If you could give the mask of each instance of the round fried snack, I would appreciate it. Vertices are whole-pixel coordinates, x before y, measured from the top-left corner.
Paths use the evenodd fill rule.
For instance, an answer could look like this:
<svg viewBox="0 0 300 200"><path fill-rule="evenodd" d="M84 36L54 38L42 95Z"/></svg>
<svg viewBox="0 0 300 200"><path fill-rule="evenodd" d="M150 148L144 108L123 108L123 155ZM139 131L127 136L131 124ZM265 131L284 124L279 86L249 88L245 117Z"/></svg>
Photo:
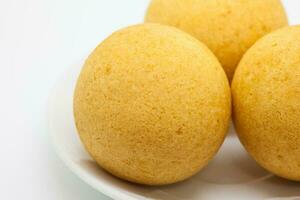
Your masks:
<svg viewBox="0 0 300 200"><path fill-rule="evenodd" d="M76 125L81 139L87 150L100 166L112 174L123 179L133 182L150 185L158 185L169 184L184 180L202 169L215 154L222 143L226 134L230 117L231 105L230 88L224 71L216 58L207 47L189 35L175 28L156 24L145 24L126 28L115 33L98 46L88 58L83 68L77 83L74 99L74 110Z"/></svg>
<svg viewBox="0 0 300 200"><path fill-rule="evenodd" d="M232 84L234 119L235 124L240 140L255 160L263 167L277 175L288 179L300 181L300 53L300 26L294 26L281 29L264 37L255 44L244 56L236 71Z"/></svg>

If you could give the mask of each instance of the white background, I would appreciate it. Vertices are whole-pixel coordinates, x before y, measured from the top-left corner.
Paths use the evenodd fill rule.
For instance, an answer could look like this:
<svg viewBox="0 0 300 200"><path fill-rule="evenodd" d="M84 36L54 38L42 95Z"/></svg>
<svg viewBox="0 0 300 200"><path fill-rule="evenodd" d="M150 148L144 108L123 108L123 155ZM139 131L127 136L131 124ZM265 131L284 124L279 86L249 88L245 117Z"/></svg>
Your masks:
<svg viewBox="0 0 300 200"><path fill-rule="evenodd" d="M108 199L92 189L72 174L64 165L55 154L48 137L46 116L47 98L52 86L62 73L88 54L93 48L107 36L114 31L125 26L142 22L144 13L149 0L0 0L0 199L7 200L93 200ZM283 0L292 24L300 24L300 1L294 0Z"/></svg>

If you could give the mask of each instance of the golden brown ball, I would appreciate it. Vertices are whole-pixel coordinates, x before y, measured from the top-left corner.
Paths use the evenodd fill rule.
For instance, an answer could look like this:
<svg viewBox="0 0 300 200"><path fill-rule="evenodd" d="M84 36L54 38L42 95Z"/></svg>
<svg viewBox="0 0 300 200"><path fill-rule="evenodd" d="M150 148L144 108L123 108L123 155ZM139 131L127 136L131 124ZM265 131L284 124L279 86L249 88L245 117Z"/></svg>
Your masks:
<svg viewBox="0 0 300 200"><path fill-rule="evenodd" d="M259 41L246 53L238 67L232 83L232 87L234 110L234 120L237 131L241 141L255 160L265 168L277 175L288 179L300 181L300 52L300 26L295 26L282 29L268 35Z"/></svg>
<svg viewBox="0 0 300 200"><path fill-rule="evenodd" d="M177 27L189 33L207 45L218 58L227 74L230 81L232 79L235 69L241 58L248 48L254 44L258 39L267 33L284 26L288 24L285 12L280 0L152 0L145 18L145 22L153 22L165 24Z"/></svg>
<svg viewBox="0 0 300 200"><path fill-rule="evenodd" d="M99 165L117 177L133 182L150 185L158 185L174 183L188 178L205 166L218 150L226 134L231 109L230 88L225 74L217 59L206 46L187 34L175 28L156 24L146 24L126 28L113 34L97 47L87 59L77 83L74 99L74 110L76 125L81 139L87 150Z"/></svg>

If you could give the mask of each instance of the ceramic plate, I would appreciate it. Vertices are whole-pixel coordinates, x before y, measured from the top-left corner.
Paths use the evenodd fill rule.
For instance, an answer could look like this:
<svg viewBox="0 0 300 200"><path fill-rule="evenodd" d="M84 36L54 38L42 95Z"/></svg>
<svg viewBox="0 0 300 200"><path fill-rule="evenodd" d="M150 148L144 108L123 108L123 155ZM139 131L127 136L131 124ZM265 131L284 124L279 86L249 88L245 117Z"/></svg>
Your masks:
<svg viewBox="0 0 300 200"><path fill-rule="evenodd" d="M151 199L172 200L215 200L219 199L226 200L232 200L279 199L300 200L300 183L293 182L282 179L272 175L257 165L247 154L239 142L232 127L227 137L216 157L199 173L185 182L161 187L150 187L133 184L120 180L107 173L94 162L82 146L75 127L72 111L72 99L75 83L83 63L84 62L80 62L76 65L72 66L71 70L67 71L57 83L50 96L48 112L49 128L53 144L58 154L62 160L77 176L100 192L114 199L123 200Z"/></svg>

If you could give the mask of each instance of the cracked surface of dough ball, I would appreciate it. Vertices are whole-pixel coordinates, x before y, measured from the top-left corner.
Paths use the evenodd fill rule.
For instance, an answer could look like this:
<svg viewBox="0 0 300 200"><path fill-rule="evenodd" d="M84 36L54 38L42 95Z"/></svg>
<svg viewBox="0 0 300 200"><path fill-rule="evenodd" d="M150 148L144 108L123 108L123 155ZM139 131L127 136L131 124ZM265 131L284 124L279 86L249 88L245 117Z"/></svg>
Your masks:
<svg viewBox="0 0 300 200"><path fill-rule="evenodd" d="M146 14L145 21L165 24L177 27L189 33L207 45L219 59L229 79L232 79L235 69L246 50L250 47L261 37L267 33L287 25L288 24L285 12L280 0L152 0Z"/></svg>
<svg viewBox="0 0 300 200"><path fill-rule="evenodd" d="M266 169L277 175L288 179L300 181L300 53L300 26L294 26L281 29L264 37L255 44L245 55L237 68L232 84L234 120L237 131L241 141L253 158Z"/></svg>
<svg viewBox="0 0 300 200"><path fill-rule="evenodd" d="M223 141L226 134L229 122L231 109L231 101L229 84L226 75L217 59L206 46L189 35L175 28L156 24L145 24L126 28L116 32L99 45L88 58L82 70L76 86L74 97L74 111L76 126L81 139L87 150L97 163L113 175L132 182L149 185L161 185L174 183L185 179L193 175L203 168L216 153Z"/></svg>

